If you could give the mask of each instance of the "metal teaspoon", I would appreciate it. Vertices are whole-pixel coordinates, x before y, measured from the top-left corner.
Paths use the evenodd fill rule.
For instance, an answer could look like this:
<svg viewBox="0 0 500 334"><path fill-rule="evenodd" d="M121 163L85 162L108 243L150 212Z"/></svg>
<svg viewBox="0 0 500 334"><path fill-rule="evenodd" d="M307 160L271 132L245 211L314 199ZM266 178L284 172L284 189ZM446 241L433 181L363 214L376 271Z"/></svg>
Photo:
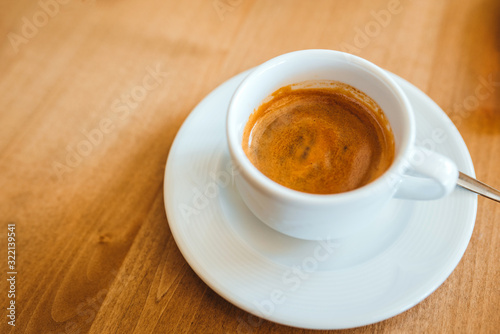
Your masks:
<svg viewBox="0 0 500 334"><path fill-rule="evenodd" d="M459 171L459 177L456 183L461 187L493 200L500 203L500 191L493 188Z"/></svg>

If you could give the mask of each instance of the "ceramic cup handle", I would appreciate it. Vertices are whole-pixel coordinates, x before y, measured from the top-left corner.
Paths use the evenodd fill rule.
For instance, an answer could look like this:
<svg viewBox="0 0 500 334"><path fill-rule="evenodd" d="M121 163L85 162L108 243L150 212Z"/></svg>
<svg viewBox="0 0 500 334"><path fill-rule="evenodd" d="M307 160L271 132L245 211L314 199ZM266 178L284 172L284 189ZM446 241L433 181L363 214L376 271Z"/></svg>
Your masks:
<svg viewBox="0 0 500 334"><path fill-rule="evenodd" d="M455 163L448 158L422 147L417 146L411 151L409 162L409 168L403 177L399 187L395 195L396 198L418 200L428 200L437 199L445 196L452 192L456 185L458 177L458 171Z"/></svg>

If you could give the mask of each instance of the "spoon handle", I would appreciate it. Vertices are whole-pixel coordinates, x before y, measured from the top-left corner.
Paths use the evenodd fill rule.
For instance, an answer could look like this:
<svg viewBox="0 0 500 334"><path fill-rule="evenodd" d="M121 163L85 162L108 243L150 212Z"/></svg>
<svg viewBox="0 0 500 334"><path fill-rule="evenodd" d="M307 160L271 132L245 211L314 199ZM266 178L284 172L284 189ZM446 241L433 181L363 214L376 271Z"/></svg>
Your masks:
<svg viewBox="0 0 500 334"><path fill-rule="evenodd" d="M462 187L476 193L495 201L500 202L500 191L497 190L459 171L459 177L457 181L457 184Z"/></svg>

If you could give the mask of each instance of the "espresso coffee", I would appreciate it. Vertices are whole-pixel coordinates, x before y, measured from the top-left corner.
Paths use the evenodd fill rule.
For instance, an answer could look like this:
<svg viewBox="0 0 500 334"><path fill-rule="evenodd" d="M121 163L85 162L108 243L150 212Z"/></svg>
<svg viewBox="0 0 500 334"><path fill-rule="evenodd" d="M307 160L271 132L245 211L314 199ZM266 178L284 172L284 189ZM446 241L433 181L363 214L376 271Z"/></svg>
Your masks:
<svg viewBox="0 0 500 334"><path fill-rule="evenodd" d="M335 81L309 81L280 88L265 100L250 116L244 130L242 147L252 164L270 179L286 187L303 192L318 194L334 194L348 191L361 187L376 179L388 169L394 158L394 138L390 125L383 112L376 102L364 93L349 85Z"/></svg>

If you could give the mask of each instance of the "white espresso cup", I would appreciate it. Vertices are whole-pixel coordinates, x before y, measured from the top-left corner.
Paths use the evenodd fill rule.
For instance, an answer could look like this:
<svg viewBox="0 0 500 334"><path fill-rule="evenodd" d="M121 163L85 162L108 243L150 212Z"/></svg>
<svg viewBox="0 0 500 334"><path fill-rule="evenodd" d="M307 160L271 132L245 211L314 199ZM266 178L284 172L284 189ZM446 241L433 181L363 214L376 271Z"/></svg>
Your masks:
<svg viewBox="0 0 500 334"><path fill-rule="evenodd" d="M235 92L229 105L226 128L230 155L239 172L235 176L235 182L242 199L255 216L272 228L287 235L301 239L318 240L329 238L341 238L351 235L373 221L392 198L400 198L412 200L424 200L437 199L448 195L455 187L458 174L456 165L448 158L415 145L416 125L412 108L403 91L384 70L364 59L341 52L329 50L304 50L281 55L258 66L244 79ZM251 114L259 107L266 98L281 87L309 80L333 80L342 82L357 88L375 100L384 112L392 128L395 141L395 152L394 161L387 171L374 181L354 190L336 194L311 194L290 189L266 177L250 162L242 148L243 132Z"/></svg>

